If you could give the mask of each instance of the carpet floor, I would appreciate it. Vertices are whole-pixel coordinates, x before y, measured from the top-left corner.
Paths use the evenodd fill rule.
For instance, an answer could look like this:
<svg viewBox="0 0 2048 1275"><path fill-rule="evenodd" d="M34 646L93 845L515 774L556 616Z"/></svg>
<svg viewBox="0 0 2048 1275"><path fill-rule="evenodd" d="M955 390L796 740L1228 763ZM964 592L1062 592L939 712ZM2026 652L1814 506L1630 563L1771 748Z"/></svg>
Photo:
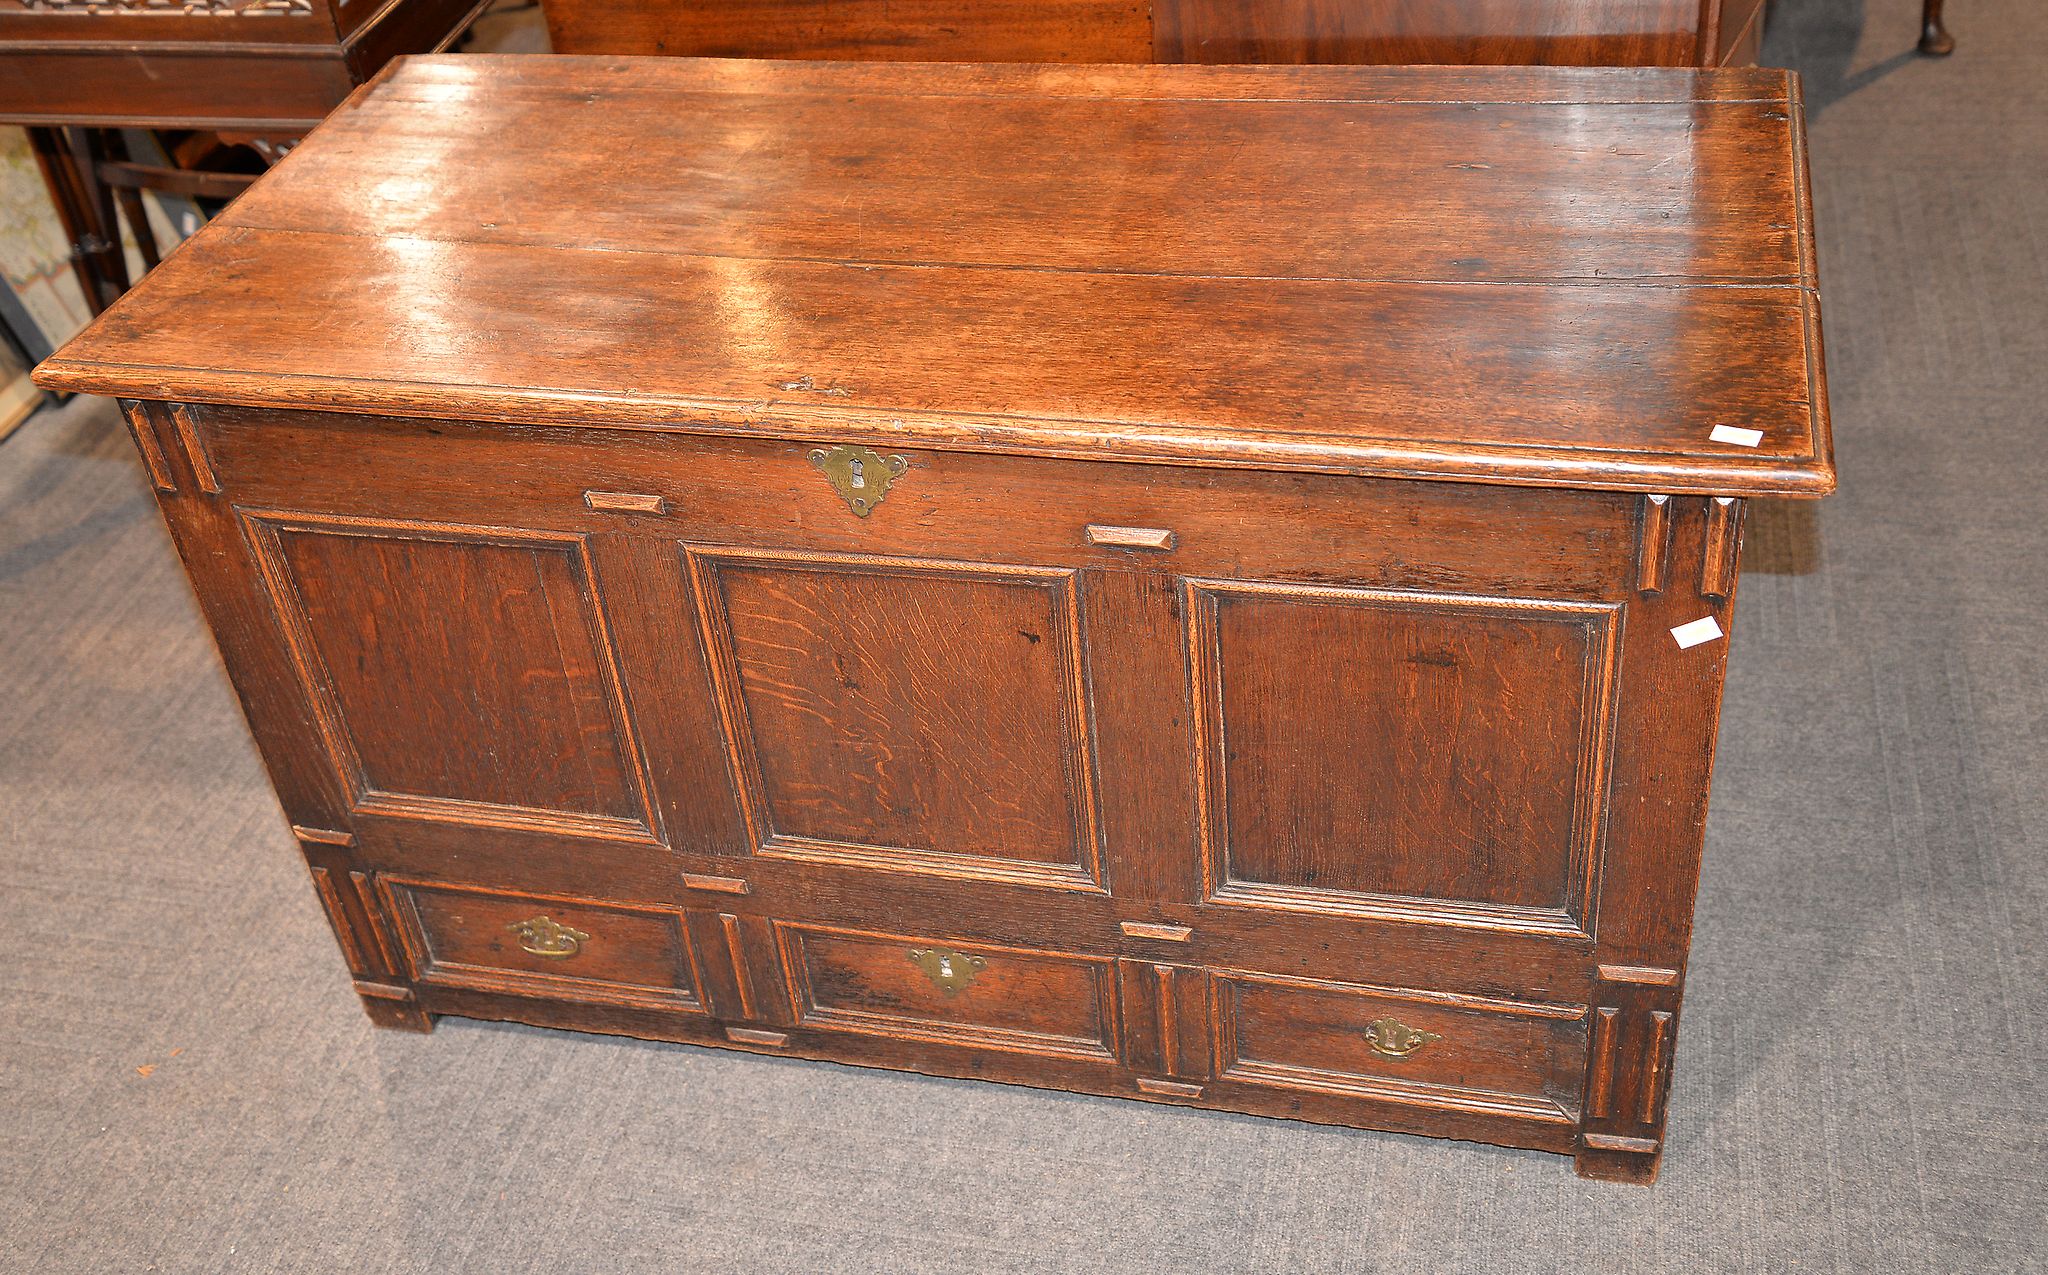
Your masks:
<svg viewBox="0 0 2048 1275"><path fill-rule="evenodd" d="M111 404L83 399L38 417L0 449L0 1271L32 1272L1367 1272L2012 1272L2048 1270L2048 1094L2043 1061L2048 1012L2048 497L2048 7L2035 0L1982 0L1950 6L1961 48L1946 62L1915 58L1912 0L1780 0L1765 59L1806 73L1841 492L1823 503L1757 508L1742 588L1664 1176L1651 1190L1577 1181L1565 1160L1527 1153L454 1019L428 1038L374 1031L359 1009Z"/></svg>

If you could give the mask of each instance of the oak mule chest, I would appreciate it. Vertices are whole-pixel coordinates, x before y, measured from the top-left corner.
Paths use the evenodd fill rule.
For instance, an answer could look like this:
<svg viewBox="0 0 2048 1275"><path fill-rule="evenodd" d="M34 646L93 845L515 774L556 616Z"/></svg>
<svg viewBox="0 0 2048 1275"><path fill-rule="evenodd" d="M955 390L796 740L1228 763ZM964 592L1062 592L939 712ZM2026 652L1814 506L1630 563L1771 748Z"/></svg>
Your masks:
<svg viewBox="0 0 2048 1275"><path fill-rule="evenodd" d="M1548 1149L1595 1177L1649 1179L1662 1141L1746 499L1832 488L1797 85L1782 71L887 65L431 56L399 62L38 373L43 385L117 396L364 1004L377 1023L426 1031L436 1014L503 1019Z"/></svg>

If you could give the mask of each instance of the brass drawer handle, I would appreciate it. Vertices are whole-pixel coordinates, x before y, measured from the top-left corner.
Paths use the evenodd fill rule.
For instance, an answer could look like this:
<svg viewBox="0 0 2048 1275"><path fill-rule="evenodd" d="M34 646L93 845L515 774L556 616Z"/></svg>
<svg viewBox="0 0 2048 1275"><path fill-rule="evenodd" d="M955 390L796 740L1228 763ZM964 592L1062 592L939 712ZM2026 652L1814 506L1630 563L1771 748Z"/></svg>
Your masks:
<svg viewBox="0 0 2048 1275"><path fill-rule="evenodd" d="M1089 524L1085 529L1085 538L1088 544L1103 547L1151 550L1170 550L1175 547L1176 537L1172 530L1166 529Z"/></svg>
<svg viewBox="0 0 2048 1275"><path fill-rule="evenodd" d="M1392 1018L1382 1018L1374 1021L1365 1028L1364 1035L1373 1050L1381 1055L1394 1058L1406 1057L1431 1042L1441 1039L1440 1034L1412 1028Z"/></svg>
<svg viewBox="0 0 2048 1275"><path fill-rule="evenodd" d="M582 944L590 939L590 934L559 924L544 914L509 925L505 928L519 937L522 950L534 955L552 958L567 958L578 954Z"/></svg>
<svg viewBox="0 0 2048 1275"><path fill-rule="evenodd" d="M909 959L924 973L926 977L948 995L954 994L968 986L987 965L986 959L978 956L942 949L913 948L908 951Z"/></svg>

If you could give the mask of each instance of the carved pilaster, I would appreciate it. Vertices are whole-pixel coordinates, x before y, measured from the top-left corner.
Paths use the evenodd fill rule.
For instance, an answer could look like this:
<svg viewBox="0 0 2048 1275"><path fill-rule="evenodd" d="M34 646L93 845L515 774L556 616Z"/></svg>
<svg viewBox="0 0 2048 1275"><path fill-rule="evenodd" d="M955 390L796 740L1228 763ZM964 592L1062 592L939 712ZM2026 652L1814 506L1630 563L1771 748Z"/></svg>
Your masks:
<svg viewBox="0 0 2048 1275"><path fill-rule="evenodd" d="M1646 1183L1655 1179L1660 1161L1678 1013L1678 971L1659 967L1602 965L1592 1017L1580 1144L1575 1163L1580 1176Z"/></svg>
<svg viewBox="0 0 2048 1275"><path fill-rule="evenodd" d="M1157 1097L1197 1098L1211 1070L1213 1032L1207 971L1198 967L1125 959L1118 962L1122 993L1125 1064L1140 1075L1134 1083L1140 1091Z"/></svg>
<svg viewBox="0 0 2048 1275"><path fill-rule="evenodd" d="M1662 591L1668 569L1671 523L1670 496L1652 494L1643 497L1641 507L1636 589L1644 594Z"/></svg>
<svg viewBox="0 0 2048 1275"><path fill-rule="evenodd" d="M176 493L177 486L157 432L155 419L149 405L136 400L120 399L119 405L153 486L159 492Z"/></svg>
<svg viewBox="0 0 2048 1275"><path fill-rule="evenodd" d="M701 992L712 1015L727 1025L727 1037L747 1043L781 1043L765 1041L756 1029L762 1024L795 1025L776 955L776 945L764 919L734 912L688 910L684 914L691 945L700 957Z"/></svg>
<svg viewBox="0 0 2048 1275"><path fill-rule="evenodd" d="M1745 501L1736 498L1714 497L1707 504L1705 543L1700 590L1706 598L1723 600L1733 595L1737 578L1741 524L1745 510Z"/></svg>
<svg viewBox="0 0 2048 1275"><path fill-rule="evenodd" d="M209 494L219 494L222 489L201 435L194 409L182 403L171 403L166 406L176 434L183 447L188 463L201 490Z"/></svg>
<svg viewBox="0 0 2048 1275"><path fill-rule="evenodd" d="M355 837L349 832L293 825L292 831L308 860L309 871L336 940L353 977L352 984L372 1020L381 1026L421 1032L431 1031L433 1017L418 1006L408 967L399 949L383 897L367 871L351 866Z"/></svg>

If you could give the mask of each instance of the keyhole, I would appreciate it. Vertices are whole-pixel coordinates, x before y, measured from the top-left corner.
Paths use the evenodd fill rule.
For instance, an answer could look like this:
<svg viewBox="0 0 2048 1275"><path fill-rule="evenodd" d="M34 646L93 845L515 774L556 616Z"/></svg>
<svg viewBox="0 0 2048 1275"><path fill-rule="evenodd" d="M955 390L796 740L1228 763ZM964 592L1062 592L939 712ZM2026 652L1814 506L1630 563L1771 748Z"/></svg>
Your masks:
<svg viewBox="0 0 2048 1275"><path fill-rule="evenodd" d="M855 489L861 489L865 487L864 476L864 465L861 459L856 458L849 461L851 480L850 486Z"/></svg>
<svg viewBox="0 0 2048 1275"><path fill-rule="evenodd" d="M939 963L940 971L942 978L951 978L954 972L950 958L942 957Z"/></svg>

